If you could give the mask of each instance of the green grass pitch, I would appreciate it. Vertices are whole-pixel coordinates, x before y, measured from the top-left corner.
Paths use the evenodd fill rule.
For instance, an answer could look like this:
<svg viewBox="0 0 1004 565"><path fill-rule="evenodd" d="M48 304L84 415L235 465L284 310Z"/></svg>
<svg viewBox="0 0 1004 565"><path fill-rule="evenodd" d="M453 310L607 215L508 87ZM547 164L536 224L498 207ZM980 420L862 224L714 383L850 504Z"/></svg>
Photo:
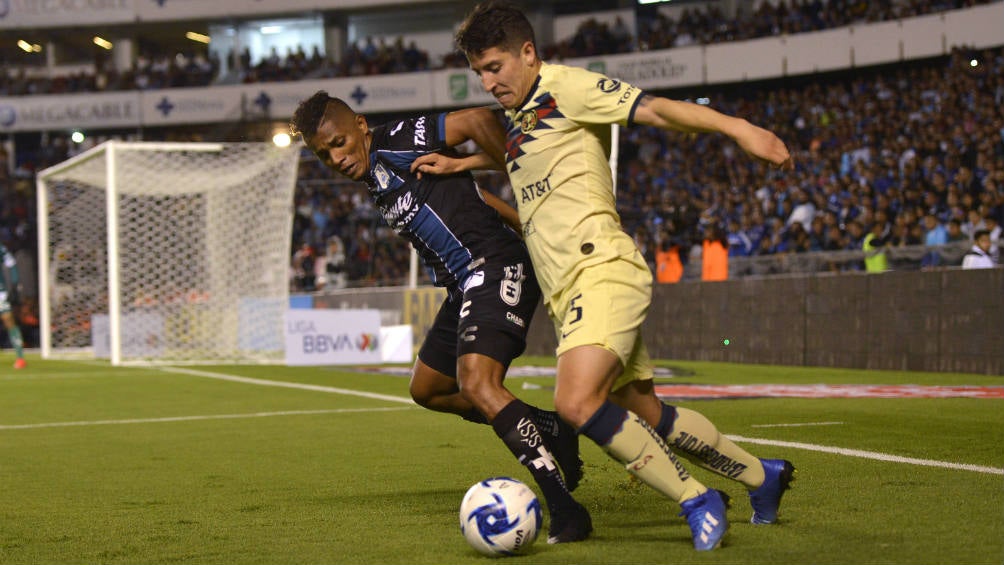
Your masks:
<svg viewBox="0 0 1004 565"><path fill-rule="evenodd" d="M490 563L467 546L458 529L457 507L472 483L490 476L507 475L531 482L490 429L409 404L406 377L352 372L331 367L200 366L181 369L113 368L102 362L45 361L30 356L27 370L12 371L13 357L5 351L0 362L0 564L301 564ZM594 515L595 535L584 543L549 546L540 538L529 555L508 559L513 563L600 564L623 563L988 563L1004 563L1004 400L965 398L758 398L733 400L688 400L677 402L705 413L724 433L760 442L739 443L761 457L788 457L799 467L795 488L786 495L778 525L751 526L749 504L742 486L688 465L703 482L732 494L731 529L721 550L695 553L677 505L639 484L588 440L580 441L587 474L576 494ZM704 384L889 384L1002 386L1004 378L989 376L665 362L685 375L659 381ZM541 406L552 406L549 377L510 378L517 396ZM553 360L537 358L522 363L553 366ZM943 466L917 465L915 460L945 462Z"/></svg>

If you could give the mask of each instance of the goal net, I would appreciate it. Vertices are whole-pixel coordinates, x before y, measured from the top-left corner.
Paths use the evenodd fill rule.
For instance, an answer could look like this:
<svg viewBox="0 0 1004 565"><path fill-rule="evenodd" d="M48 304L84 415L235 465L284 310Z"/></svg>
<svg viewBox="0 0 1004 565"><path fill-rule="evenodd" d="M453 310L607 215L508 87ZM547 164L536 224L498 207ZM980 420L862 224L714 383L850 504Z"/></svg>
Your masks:
<svg viewBox="0 0 1004 565"><path fill-rule="evenodd" d="M226 362L282 362L284 358L283 316L288 303L288 270L291 242L293 195L300 147L279 148L270 143L165 143L109 141L38 174L39 293L42 358L84 355L111 359L112 364Z"/></svg>

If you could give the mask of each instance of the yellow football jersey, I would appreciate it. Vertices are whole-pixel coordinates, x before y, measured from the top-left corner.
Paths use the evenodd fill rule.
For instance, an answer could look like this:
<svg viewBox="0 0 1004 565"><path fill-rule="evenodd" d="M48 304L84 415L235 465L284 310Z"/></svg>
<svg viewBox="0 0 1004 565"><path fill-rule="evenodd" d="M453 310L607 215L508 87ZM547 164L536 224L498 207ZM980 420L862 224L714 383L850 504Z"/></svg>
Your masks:
<svg viewBox="0 0 1004 565"><path fill-rule="evenodd" d="M635 243L623 230L616 210L609 164L611 123L628 125L643 90L586 69L543 63L537 80L523 104L519 108L507 111L506 163L526 241L545 300L549 303L585 267L635 252Z"/></svg>

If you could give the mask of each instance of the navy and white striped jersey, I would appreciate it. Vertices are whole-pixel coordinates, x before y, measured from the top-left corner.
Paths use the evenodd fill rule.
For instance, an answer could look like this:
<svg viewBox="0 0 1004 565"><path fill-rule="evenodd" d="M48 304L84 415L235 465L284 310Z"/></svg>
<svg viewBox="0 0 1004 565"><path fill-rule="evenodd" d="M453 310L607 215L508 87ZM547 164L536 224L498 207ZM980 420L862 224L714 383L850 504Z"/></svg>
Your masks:
<svg viewBox="0 0 1004 565"><path fill-rule="evenodd" d="M434 284L445 287L460 284L478 265L495 257L512 257L514 253L526 256L525 247L518 234L506 225L496 211L483 200L470 173L440 176L424 174L420 180L409 169L415 159L427 153L450 150L445 143L445 114L432 114L399 121L393 121L373 129L370 159L370 169L365 178L371 196L389 226L411 243L422 259Z"/></svg>

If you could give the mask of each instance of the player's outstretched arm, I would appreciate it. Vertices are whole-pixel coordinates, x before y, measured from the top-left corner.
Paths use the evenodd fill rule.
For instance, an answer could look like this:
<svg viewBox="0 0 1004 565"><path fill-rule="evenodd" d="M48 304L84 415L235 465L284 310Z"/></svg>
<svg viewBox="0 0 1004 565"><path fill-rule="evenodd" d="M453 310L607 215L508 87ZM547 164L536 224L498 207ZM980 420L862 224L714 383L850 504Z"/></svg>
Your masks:
<svg viewBox="0 0 1004 565"><path fill-rule="evenodd" d="M409 169L420 177L425 173L438 175L453 174L465 171L480 170L501 170L496 161L484 152L461 156L448 156L438 153L431 153L420 156L413 161Z"/></svg>
<svg viewBox="0 0 1004 565"><path fill-rule="evenodd" d="M445 140L448 146L455 146L472 139L484 152L460 157L449 157L435 152L420 157L411 164L411 171L420 174L450 174L472 170L504 170L504 147L505 133L500 123L491 109L486 106L455 111L446 115L445 130Z"/></svg>
<svg viewBox="0 0 1004 565"><path fill-rule="evenodd" d="M725 115L706 106L644 94L635 111L634 118L635 123L686 132L717 132L725 134L735 140L744 151L759 159L784 169L789 169L793 167L790 154L784 143L773 133L765 129L754 125L744 119Z"/></svg>

